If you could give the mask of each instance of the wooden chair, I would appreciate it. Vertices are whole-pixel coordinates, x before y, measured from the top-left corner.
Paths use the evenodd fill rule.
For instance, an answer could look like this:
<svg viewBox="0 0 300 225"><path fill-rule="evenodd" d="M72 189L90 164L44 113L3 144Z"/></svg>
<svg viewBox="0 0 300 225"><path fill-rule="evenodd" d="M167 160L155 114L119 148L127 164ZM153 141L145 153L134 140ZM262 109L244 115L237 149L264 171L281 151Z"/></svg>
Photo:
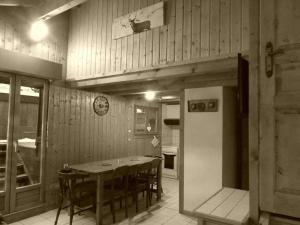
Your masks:
<svg viewBox="0 0 300 225"><path fill-rule="evenodd" d="M128 173L129 167L127 166L123 166L114 170L112 174L109 177L109 175L104 179L109 180L111 180L109 181L104 189L103 195L104 197L104 204L110 204L111 210L113 217L113 222L114 224L116 219L115 216L115 201L120 200L118 201L122 202L122 199L125 199L125 213L126 219L128 216ZM121 203L120 205L121 208Z"/></svg>
<svg viewBox="0 0 300 225"><path fill-rule="evenodd" d="M59 170L58 173L59 184L60 190L59 197L60 201L59 206L56 217L55 224L57 224L61 209L64 209L70 207L70 225L72 224L73 218L74 215L90 209L95 207L96 185L95 181L86 181L85 179L89 177L89 175L75 172L71 170ZM75 206L79 207L79 210L75 212ZM62 206L66 200L69 204Z"/></svg>
<svg viewBox="0 0 300 225"><path fill-rule="evenodd" d="M150 206L152 203L152 193L156 193L157 199L158 201L159 199L158 192L160 188L161 193L162 192L162 188L160 187L159 187L159 183L161 178L159 177L161 176L160 171L161 163L161 159L157 158L155 158L152 162L152 168L150 174L149 173L150 179L150 193L149 198Z"/></svg>
<svg viewBox="0 0 300 225"><path fill-rule="evenodd" d="M152 164L153 163L150 162L135 166L134 165L131 169L130 175L132 176L129 189L136 203L136 212L138 212L138 194L142 192L142 193L146 192L146 208L150 207L149 206L150 186L150 182L149 175L151 171Z"/></svg>

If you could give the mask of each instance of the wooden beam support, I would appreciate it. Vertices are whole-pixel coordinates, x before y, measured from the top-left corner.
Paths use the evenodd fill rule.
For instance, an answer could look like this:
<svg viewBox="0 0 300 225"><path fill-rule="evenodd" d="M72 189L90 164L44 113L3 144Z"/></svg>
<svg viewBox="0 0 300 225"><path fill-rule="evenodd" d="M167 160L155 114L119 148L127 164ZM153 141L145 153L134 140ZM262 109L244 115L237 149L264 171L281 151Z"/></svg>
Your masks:
<svg viewBox="0 0 300 225"><path fill-rule="evenodd" d="M261 0L252 0L249 2L250 6L250 37L249 74L249 118L249 176L250 206L250 210L249 214L250 218L249 224L254 225L259 223L260 210L259 199L259 177L260 171L259 167L260 159L259 155L260 141L260 130L259 117L260 113L259 108L260 97L259 88L259 82L260 78L259 75L260 66L259 68L260 56L260 8Z"/></svg>
<svg viewBox="0 0 300 225"><path fill-rule="evenodd" d="M122 84L101 86L92 88L86 90L93 92L98 92L115 95L123 95L121 96L136 94L140 94L147 90L151 90L155 91L159 93L166 93L172 95L172 92L178 92L186 88L191 88L209 86L237 86L237 74L233 72L226 72L228 73L210 74L202 75L191 77L180 78L174 79L168 79L142 82L138 82L126 84Z"/></svg>
<svg viewBox="0 0 300 225"><path fill-rule="evenodd" d="M17 73L34 77L41 78L52 79L50 80L62 79L62 64L52 62L41 59L15 52L0 48L0 71Z"/></svg>
<svg viewBox="0 0 300 225"><path fill-rule="evenodd" d="M83 3L87 1L88 0L46 0L48 1L43 1L39 8L40 15L39 19L43 19L45 20L49 19L66 11Z"/></svg>
<svg viewBox="0 0 300 225"><path fill-rule="evenodd" d="M38 3L38 1L36 0L0 0L0 6L14 6L31 7L36 7Z"/></svg>
<svg viewBox="0 0 300 225"><path fill-rule="evenodd" d="M82 88L94 87L98 86L104 86L110 84L117 84L135 82L149 81L153 80L170 79L184 77L198 76L199 75L216 74L230 72L237 72L237 57L229 57L227 58L217 58L214 60L210 60L193 63L189 64L177 65L167 65L163 67L157 68L152 68L148 70L144 70L128 71L122 74L118 74L109 76L99 77L95 79L76 81L71 82L71 87Z"/></svg>

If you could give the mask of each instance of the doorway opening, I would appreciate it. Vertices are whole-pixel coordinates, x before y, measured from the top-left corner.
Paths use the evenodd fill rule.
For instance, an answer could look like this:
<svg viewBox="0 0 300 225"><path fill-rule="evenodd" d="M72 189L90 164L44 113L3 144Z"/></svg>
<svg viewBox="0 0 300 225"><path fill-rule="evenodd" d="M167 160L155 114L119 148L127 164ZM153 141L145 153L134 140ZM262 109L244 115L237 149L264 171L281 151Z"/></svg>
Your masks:
<svg viewBox="0 0 300 225"><path fill-rule="evenodd" d="M162 123L161 136L161 148L163 161L162 166L162 177L174 179L179 179L179 164L180 142L180 103L178 98L175 100L161 103L162 111L162 118L161 125Z"/></svg>
<svg viewBox="0 0 300 225"><path fill-rule="evenodd" d="M184 178L180 180L181 207L181 211L195 215L203 221L213 221L219 224L243 223L249 218L249 199L248 144L248 64L243 59L239 59L239 63L244 67L239 67L238 86L224 87L223 86L187 89L185 89L184 98L184 135L183 152L180 157L181 163L184 166L181 172ZM209 109L210 102L217 102L217 106L212 110Z"/></svg>

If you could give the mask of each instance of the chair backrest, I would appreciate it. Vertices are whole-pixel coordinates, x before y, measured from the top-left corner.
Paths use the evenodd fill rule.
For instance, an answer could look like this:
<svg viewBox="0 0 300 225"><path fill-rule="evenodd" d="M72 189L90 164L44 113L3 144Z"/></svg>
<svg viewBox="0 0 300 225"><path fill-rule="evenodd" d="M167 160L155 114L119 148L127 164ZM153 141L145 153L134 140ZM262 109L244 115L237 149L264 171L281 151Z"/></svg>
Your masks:
<svg viewBox="0 0 300 225"><path fill-rule="evenodd" d="M128 179L129 185L132 184L134 184L136 182L135 178L137 177L138 171L138 167L137 165L133 165L129 167L128 174Z"/></svg>
<svg viewBox="0 0 300 225"><path fill-rule="evenodd" d="M145 163L137 165L137 172L140 173L148 174L149 175L151 171L152 167L152 162L149 162Z"/></svg>
<svg viewBox="0 0 300 225"><path fill-rule="evenodd" d="M155 158L152 162L152 168L154 168L158 169L159 165L160 167L161 161L159 158Z"/></svg>
<svg viewBox="0 0 300 225"><path fill-rule="evenodd" d="M111 177L115 178L126 177L128 174L129 168L130 167L126 165L121 167L116 168L113 172L113 176Z"/></svg>
<svg viewBox="0 0 300 225"><path fill-rule="evenodd" d="M152 170L151 172L158 177L159 169L159 168L161 165L161 159L157 158L155 158L152 162Z"/></svg>
<svg viewBox="0 0 300 225"><path fill-rule="evenodd" d="M138 165L133 165L129 167L128 175L130 175L135 176L137 173L138 169Z"/></svg>
<svg viewBox="0 0 300 225"><path fill-rule="evenodd" d="M75 197L73 190L74 187L78 181L78 179L80 179L84 182L84 178L88 177L88 175L79 173L77 173L74 171L70 170L70 171L61 170L57 172L59 181L60 190L62 197L69 199L71 199Z"/></svg>
<svg viewBox="0 0 300 225"><path fill-rule="evenodd" d="M128 178L129 166L125 165L126 166L119 167L113 170L112 177L111 176L112 181L111 190L114 191L119 184L120 186L120 181L124 190L125 188L127 191L128 185Z"/></svg>

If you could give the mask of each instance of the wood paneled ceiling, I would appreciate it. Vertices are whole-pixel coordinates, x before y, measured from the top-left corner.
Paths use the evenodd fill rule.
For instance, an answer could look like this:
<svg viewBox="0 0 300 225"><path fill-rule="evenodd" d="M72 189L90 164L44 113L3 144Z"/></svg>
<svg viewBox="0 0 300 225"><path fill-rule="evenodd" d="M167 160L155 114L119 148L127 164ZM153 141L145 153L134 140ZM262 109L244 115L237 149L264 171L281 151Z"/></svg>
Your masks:
<svg viewBox="0 0 300 225"><path fill-rule="evenodd" d="M88 0L0 0L0 7L24 7L31 8L35 11L36 17L37 18L42 19L46 19L46 20L65 12L70 9L74 7L87 1Z"/></svg>
<svg viewBox="0 0 300 225"><path fill-rule="evenodd" d="M27 7L37 7L35 6L40 5L41 1L42 0L0 0L0 6L10 6Z"/></svg>

